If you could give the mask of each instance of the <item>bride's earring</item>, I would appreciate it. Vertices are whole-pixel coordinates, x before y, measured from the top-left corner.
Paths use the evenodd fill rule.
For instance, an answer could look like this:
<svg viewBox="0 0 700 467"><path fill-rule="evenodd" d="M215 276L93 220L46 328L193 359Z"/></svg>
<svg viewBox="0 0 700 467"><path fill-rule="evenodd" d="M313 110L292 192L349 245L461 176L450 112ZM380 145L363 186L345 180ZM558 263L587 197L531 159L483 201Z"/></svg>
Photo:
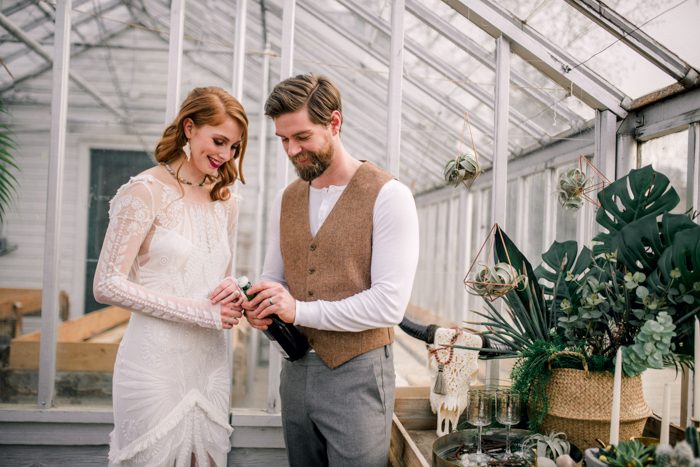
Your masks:
<svg viewBox="0 0 700 467"><path fill-rule="evenodd" d="M182 146L182 150L185 154L186 160L189 162L191 158L191 149L189 140Z"/></svg>

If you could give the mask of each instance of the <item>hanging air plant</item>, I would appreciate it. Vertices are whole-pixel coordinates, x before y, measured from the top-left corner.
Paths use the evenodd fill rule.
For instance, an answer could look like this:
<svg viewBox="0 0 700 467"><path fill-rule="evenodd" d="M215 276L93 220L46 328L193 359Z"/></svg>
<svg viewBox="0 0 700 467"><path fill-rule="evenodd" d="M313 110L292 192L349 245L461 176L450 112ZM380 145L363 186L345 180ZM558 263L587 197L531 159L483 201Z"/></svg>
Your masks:
<svg viewBox="0 0 700 467"><path fill-rule="evenodd" d="M587 187L591 179L579 168L574 168L565 172L560 176L558 190L558 196L560 204L565 208L575 210L580 208L583 204Z"/></svg>
<svg viewBox="0 0 700 467"><path fill-rule="evenodd" d="M492 301L502 296L521 285L525 285L526 278L522 275L518 275L516 270L509 264L505 262L499 262L492 266L483 265L481 269L476 272L472 280L465 282L473 294L484 297Z"/></svg>
<svg viewBox="0 0 700 467"><path fill-rule="evenodd" d="M452 159L446 163L444 170L444 177L446 182L456 187L463 183L468 188L471 183L481 172L480 166L473 152L469 151L465 151L458 154L456 158Z"/></svg>

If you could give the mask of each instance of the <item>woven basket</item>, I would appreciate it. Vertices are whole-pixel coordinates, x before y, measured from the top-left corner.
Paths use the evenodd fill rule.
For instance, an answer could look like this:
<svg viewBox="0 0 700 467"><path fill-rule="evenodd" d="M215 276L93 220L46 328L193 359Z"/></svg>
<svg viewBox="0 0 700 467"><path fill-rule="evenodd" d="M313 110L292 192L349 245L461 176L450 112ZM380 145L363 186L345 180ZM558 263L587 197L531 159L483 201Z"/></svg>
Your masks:
<svg viewBox="0 0 700 467"><path fill-rule="evenodd" d="M589 372L584 358L584 370L570 369L553 369L551 377L546 387L546 394L548 398L548 409L540 431L547 433L553 431L567 434L567 439L583 451L588 448L599 447L596 438L606 443L609 439L613 386L613 375L607 372ZM620 422L619 440L623 440L642 435L647 419L652 413L644 399L641 376L631 377L623 377L621 385Z"/></svg>

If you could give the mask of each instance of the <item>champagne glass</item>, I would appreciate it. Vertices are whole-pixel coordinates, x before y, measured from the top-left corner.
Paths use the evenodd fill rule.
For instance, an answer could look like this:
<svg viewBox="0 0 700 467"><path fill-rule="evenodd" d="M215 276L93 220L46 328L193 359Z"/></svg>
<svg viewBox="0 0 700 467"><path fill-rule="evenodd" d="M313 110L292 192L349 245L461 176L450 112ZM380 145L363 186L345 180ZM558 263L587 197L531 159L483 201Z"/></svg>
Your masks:
<svg viewBox="0 0 700 467"><path fill-rule="evenodd" d="M493 396L492 392L483 390L471 390L468 397L467 416L467 421L472 425L478 427L478 436L477 449L476 453L469 456L470 461L478 465L488 464L489 456L482 453L482 428L492 423L493 419Z"/></svg>
<svg viewBox="0 0 700 467"><path fill-rule="evenodd" d="M510 431L511 425L517 424L520 420L520 413L521 409L520 402L520 396L517 392L513 392L509 389L497 390L496 397L496 420L507 427L506 448L504 455L506 459L512 456L512 453L510 447Z"/></svg>

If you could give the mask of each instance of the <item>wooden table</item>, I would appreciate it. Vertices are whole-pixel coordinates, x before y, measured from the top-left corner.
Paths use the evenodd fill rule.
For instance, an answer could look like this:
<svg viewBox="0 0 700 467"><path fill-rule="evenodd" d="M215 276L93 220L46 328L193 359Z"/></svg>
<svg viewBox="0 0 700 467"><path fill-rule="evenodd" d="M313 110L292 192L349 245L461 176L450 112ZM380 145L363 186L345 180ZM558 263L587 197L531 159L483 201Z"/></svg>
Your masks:
<svg viewBox="0 0 700 467"><path fill-rule="evenodd" d="M14 329L10 337L15 337L22 334L22 320L23 316L35 314L40 314L42 301L42 289L24 288L0 288L0 322L14 321ZM68 294L64 291L59 292L59 315L64 322L68 317L69 311L69 305Z"/></svg>

